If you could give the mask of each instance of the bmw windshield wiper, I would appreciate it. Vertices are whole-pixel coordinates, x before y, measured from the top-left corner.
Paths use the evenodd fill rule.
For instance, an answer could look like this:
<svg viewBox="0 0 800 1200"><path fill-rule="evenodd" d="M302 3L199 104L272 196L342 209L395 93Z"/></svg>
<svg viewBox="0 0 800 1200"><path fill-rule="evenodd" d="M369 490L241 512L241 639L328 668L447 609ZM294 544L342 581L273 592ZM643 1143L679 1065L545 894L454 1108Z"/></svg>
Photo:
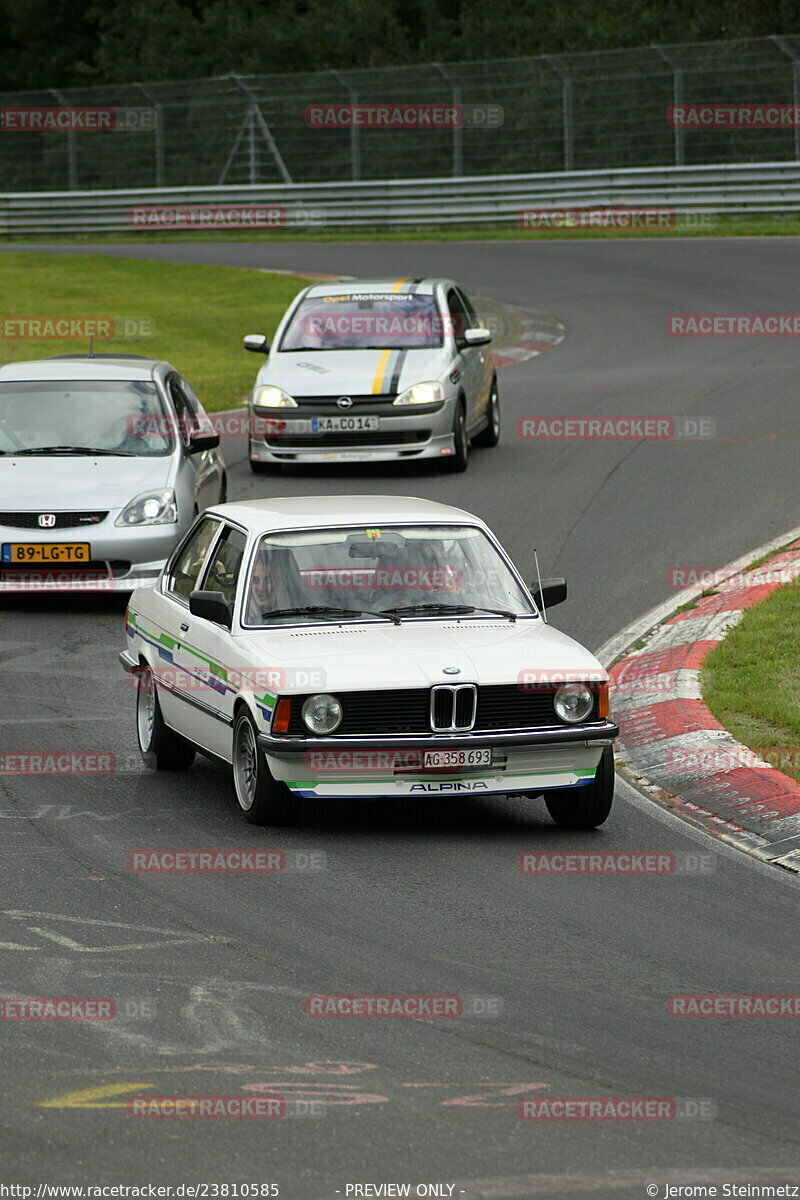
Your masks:
<svg viewBox="0 0 800 1200"><path fill-rule="evenodd" d="M388 612L375 612L371 610L359 610L327 605L318 605L314 606L302 606L262 611L262 620L266 620L276 617L286 617L298 615L316 616L334 620L344 617L354 617L362 615L368 615L382 618L390 621L395 624L400 624L399 619Z"/></svg>
<svg viewBox="0 0 800 1200"><path fill-rule="evenodd" d="M510 611L502 609L486 608L476 606L440 603L430 603L417 605L395 606L383 611L399 615L411 615L418 613L425 615L445 614L468 615L477 612L488 613L506 618L513 622L517 621L517 615Z"/></svg>
<svg viewBox="0 0 800 1200"><path fill-rule="evenodd" d="M137 457L133 453L107 449L80 446L62 445L28 448L12 452L16 456L29 456L57 454L93 455L114 456Z"/></svg>

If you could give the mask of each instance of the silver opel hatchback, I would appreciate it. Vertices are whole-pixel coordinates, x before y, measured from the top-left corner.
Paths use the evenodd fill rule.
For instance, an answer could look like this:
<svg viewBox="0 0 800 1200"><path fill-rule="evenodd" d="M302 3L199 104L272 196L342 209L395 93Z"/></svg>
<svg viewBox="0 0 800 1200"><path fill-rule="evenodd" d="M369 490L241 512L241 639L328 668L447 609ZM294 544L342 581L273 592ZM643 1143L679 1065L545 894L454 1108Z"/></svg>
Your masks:
<svg viewBox="0 0 800 1200"><path fill-rule="evenodd" d="M217 433L189 385L171 364L139 355L68 356L8 364L0 369L0 591L128 591L153 584L177 540L183 536L199 512L226 499L226 475Z"/></svg>
<svg viewBox="0 0 800 1200"><path fill-rule="evenodd" d="M464 291L450 279L387 279L312 284L298 295L281 321L271 348L263 334L244 337L244 349L269 355L257 376L250 400L250 465L260 473L279 463L311 463L437 458L452 471L466 470L470 445L496 446L500 433L500 410L496 374L488 347L491 337Z"/></svg>

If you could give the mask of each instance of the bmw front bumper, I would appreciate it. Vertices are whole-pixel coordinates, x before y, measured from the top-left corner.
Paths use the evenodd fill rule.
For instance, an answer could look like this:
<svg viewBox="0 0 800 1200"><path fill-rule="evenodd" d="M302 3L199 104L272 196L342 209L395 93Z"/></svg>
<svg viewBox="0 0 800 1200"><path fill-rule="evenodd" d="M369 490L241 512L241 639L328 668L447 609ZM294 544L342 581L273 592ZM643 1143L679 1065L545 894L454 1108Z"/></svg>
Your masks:
<svg viewBox="0 0 800 1200"><path fill-rule="evenodd" d="M297 795L320 798L426 796L512 794L538 794L546 790L592 784L604 747L610 745L619 732L616 724L606 721L582 727L562 727L500 733L358 737L290 738L261 733L258 740L272 775ZM409 751L460 749L492 748L492 765L441 770L407 766Z"/></svg>

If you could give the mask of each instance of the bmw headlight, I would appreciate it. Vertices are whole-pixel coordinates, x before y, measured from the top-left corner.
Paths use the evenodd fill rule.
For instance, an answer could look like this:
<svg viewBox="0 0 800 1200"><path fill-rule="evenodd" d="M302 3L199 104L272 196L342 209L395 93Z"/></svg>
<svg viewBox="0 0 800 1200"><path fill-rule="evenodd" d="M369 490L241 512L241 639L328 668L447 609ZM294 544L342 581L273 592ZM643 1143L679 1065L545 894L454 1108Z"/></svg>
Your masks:
<svg viewBox="0 0 800 1200"><path fill-rule="evenodd" d="M253 403L254 407L273 408L289 408L298 407L297 403L293 397L277 386L262 386L255 389L253 397Z"/></svg>
<svg viewBox="0 0 800 1200"><path fill-rule="evenodd" d="M318 694L310 697L305 701L302 707L302 718L307 728L312 732L318 734L330 734L340 725L343 715L343 709L339 700L334 696L327 694Z"/></svg>
<svg viewBox="0 0 800 1200"><path fill-rule="evenodd" d="M439 381L431 381L414 384L398 396L393 403L397 406L420 405L439 403L444 400L444 387Z"/></svg>
<svg viewBox="0 0 800 1200"><path fill-rule="evenodd" d="M164 488L141 493L129 503L115 521L115 526L136 526L168 524L177 522L178 518L175 491L171 488Z"/></svg>
<svg viewBox="0 0 800 1200"><path fill-rule="evenodd" d="M592 691L584 684L572 682L562 685L555 694L554 705L556 712L561 719L570 723L577 723L585 719L592 710L594 699Z"/></svg>

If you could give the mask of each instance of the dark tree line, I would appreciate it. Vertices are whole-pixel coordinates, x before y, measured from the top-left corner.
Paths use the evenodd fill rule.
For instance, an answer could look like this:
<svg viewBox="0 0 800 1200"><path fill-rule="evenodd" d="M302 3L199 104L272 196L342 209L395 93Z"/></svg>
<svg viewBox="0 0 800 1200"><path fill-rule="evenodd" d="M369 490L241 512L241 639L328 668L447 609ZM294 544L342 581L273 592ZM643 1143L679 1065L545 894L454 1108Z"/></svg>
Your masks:
<svg viewBox="0 0 800 1200"><path fill-rule="evenodd" d="M800 31L800 0L625 0L557 0L553 3L529 0L121 0L0 0L0 91L204 77L235 72L249 74L371 67L441 60L463 60L611 49L661 43L753 37Z"/></svg>

